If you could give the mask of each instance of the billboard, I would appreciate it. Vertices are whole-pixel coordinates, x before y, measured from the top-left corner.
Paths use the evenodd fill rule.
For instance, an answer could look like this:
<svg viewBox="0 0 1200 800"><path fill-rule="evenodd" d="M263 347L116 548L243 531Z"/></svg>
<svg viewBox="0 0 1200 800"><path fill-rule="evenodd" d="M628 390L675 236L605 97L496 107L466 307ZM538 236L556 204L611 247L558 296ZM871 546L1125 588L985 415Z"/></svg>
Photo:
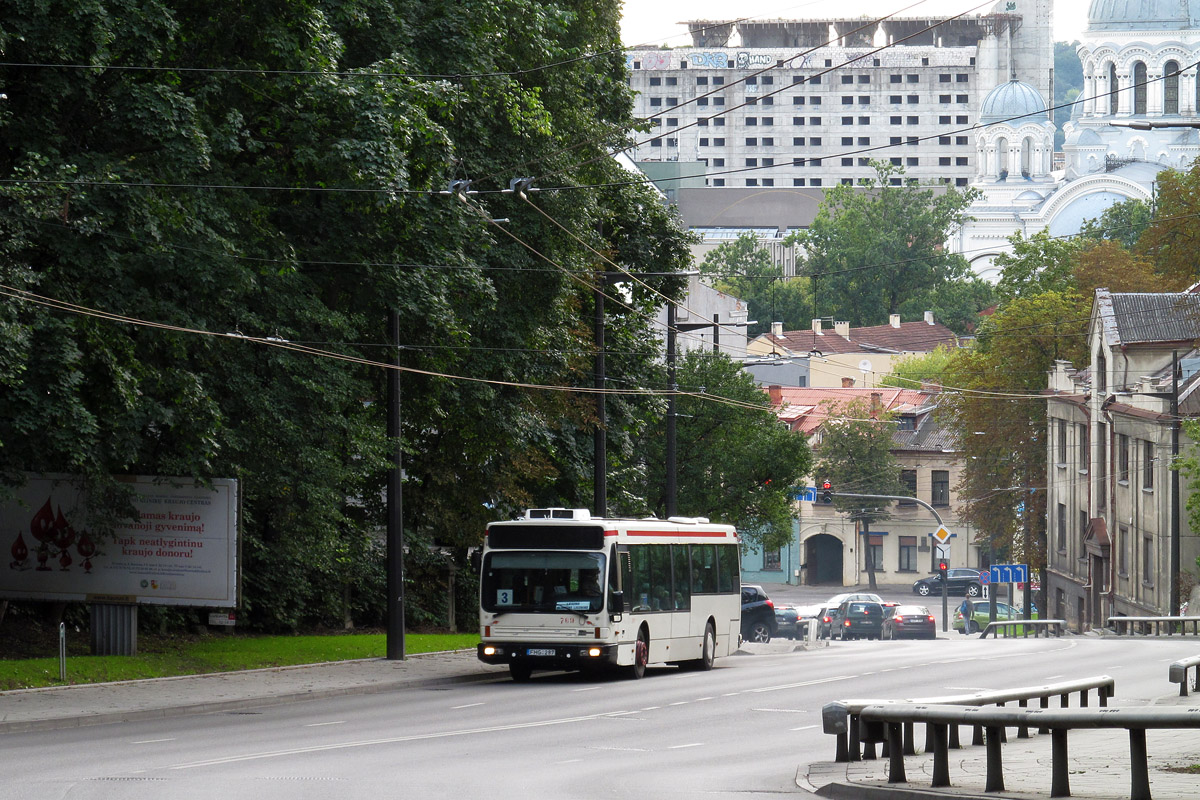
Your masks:
<svg viewBox="0 0 1200 800"><path fill-rule="evenodd" d="M213 479L211 487L199 486L187 478L142 477L118 478L133 485L133 504L140 518L119 523L113 536L101 539L86 530L83 492L78 478L67 475L31 475L13 499L0 504L0 566L0 597L46 600L230 607L237 605L237 480Z"/></svg>

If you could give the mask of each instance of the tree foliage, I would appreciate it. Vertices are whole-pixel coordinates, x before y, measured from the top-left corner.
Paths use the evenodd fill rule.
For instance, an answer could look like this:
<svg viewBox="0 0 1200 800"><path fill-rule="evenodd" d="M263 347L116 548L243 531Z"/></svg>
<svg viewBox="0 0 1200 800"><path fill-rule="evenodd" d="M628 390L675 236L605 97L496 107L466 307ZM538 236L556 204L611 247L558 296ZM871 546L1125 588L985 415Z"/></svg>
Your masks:
<svg viewBox="0 0 1200 800"><path fill-rule="evenodd" d="M966 279L970 269L961 254L950 253L944 243L965 218L967 206L977 196L976 192L892 184L903 180L903 169L884 162L872 162L876 175L872 181L857 187L841 184L828 190L811 227L789 238L804 247L803 272L811 278L817 316L829 316L850 321L853 326L884 324L892 313L901 313L915 299L930 295L946 285Z"/></svg>
<svg viewBox="0 0 1200 800"><path fill-rule="evenodd" d="M708 517L737 525L751 546L773 549L790 542L793 532L793 493L812 469L812 456L806 436L782 426L769 404L769 398L747 373L726 355L691 351L678 361L677 380L682 394L676 399L678 514ZM665 443L662 423L646 429L644 442L647 509L661 517L665 512ZM624 513L646 513L642 508L625 508Z"/></svg>
<svg viewBox="0 0 1200 800"><path fill-rule="evenodd" d="M534 503L573 504L590 495L590 441L596 422L594 401L584 395L522 386L590 386L592 289L600 251L631 272L662 273L687 265L687 235L647 187L633 186L608 155L634 128L614 0L303 0L251 5L150 0L18 1L9 5L0 35L5 100L0 107L0 323L0 492L30 472L82 473L92 490L91 527L100 531L131 510L116 475L137 474L240 479L246 620L269 629L341 619L347 585L379 616L381 576L362 562L375 558L389 448L385 427L386 363L398 354L402 366L405 521L411 549L478 545L484 521ZM653 313L682 282L660 277L607 304L611 371L632 386L661 380ZM653 402L632 394L609 403L617 491L634 491L618 482L640 458L629 444L658 410ZM474 178L476 189L499 190L520 175L537 175L547 185L608 186L585 192L454 196L443 192L451 179ZM389 312L400 316L399 351L387 338ZM436 603L414 584L411 602Z"/></svg>
<svg viewBox="0 0 1200 800"><path fill-rule="evenodd" d="M1044 562L1046 459L1046 401L1043 395L1048 370L1059 358L1080 363L1086 352L1085 340L1089 302L1078 295L1051 291L1011 299L983 323L975 347L957 352L945 371L946 387L937 411L945 423L959 434L963 463L959 495L962 502L960 516L980 530L980 545L988 549L993 559L1012 557L1025 559L1033 566Z"/></svg>
<svg viewBox="0 0 1200 800"><path fill-rule="evenodd" d="M900 468L893 454L895 421L888 413L872 408L865 400L852 401L830 404L828 420L821 427L819 444L815 448L818 480L830 480L836 492L883 495L898 495L904 490L900 482ZM860 519L875 521L886 518L887 501L837 497L833 500L838 510Z"/></svg>
<svg viewBox="0 0 1200 800"><path fill-rule="evenodd" d="M722 243L706 255L700 267L701 274L716 288L746 302L749 318L756 322L748 328L748 335L753 337L769 331L772 322L782 322L785 330L794 330L805 326L813 317L813 310L809 279L802 277L786 277L781 266L773 261L770 251L760 245L758 238L752 234L744 234L735 240Z"/></svg>

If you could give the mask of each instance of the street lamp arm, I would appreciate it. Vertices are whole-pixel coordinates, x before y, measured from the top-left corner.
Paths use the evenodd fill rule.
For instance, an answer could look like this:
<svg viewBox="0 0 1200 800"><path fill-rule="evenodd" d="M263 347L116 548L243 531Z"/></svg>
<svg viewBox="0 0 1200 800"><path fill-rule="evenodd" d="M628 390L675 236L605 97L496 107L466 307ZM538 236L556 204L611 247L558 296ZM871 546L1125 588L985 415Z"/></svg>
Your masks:
<svg viewBox="0 0 1200 800"><path fill-rule="evenodd" d="M936 509L932 506L924 501L914 497L908 496L878 495L841 492L830 492L831 496L836 497L864 498L869 499L882 499L900 501L910 501L916 503L929 510L933 515L939 526L944 526L943 521Z"/></svg>

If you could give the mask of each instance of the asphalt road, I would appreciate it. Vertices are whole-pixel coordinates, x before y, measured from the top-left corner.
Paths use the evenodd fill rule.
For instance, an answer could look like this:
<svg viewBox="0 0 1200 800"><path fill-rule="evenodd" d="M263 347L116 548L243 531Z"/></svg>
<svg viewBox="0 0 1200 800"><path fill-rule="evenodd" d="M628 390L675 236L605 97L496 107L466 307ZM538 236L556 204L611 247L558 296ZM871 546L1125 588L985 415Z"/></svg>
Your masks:
<svg viewBox="0 0 1200 800"><path fill-rule="evenodd" d="M1172 640L1065 639L981 640L952 634L935 641L852 641L804 652L783 641L747 646L708 674L651 668L643 681L538 673L529 684L513 684L500 672L496 680L299 703L251 711L5 736L0 744L0 795L7 800L125 800L129 798L210 798L228 800L365 797L408 798L747 798L770 794L801 794L794 781L801 764L831 760L834 742L820 731L820 706L841 697L910 697L1028 685L1108 673L1117 679L1117 704L1137 704L1175 691L1166 681L1167 663L1195 651L1195 642Z"/></svg>

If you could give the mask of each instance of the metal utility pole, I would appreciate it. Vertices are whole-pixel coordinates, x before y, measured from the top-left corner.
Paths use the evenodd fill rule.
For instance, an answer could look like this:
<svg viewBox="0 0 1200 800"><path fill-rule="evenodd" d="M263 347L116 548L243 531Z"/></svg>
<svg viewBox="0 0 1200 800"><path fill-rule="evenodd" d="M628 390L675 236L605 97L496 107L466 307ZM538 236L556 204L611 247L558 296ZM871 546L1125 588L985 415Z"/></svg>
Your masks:
<svg viewBox="0 0 1200 800"><path fill-rule="evenodd" d="M606 517L606 476L607 472L606 439L606 405L604 392L606 380L605 343L605 304L604 291L607 281L608 274L602 271L597 274L597 284L594 290L594 337L596 350L594 372L594 387L597 391L595 400L597 421L594 437L593 474L594 500L593 498L593 514L600 518Z"/></svg>
<svg viewBox="0 0 1200 800"><path fill-rule="evenodd" d="M667 519L676 515L677 494L676 421L676 402L675 393L677 389L676 380L676 309L674 301L669 301L667 307L667 337L668 405L666 425L666 445L665 449L666 465L665 508Z"/></svg>
<svg viewBox="0 0 1200 800"><path fill-rule="evenodd" d="M1180 444L1179 393L1179 355L1176 349L1172 355L1172 390L1170 410L1171 420L1171 446L1172 458L1170 474L1170 549L1169 567L1170 605L1169 616L1176 616L1180 614L1180 594L1179 577L1181 561L1180 520L1180 497L1178 461Z"/></svg>
<svg viewBox="0 0 1200 800"><path fill-rule="evenodd" d="M401 394L400 371L400 327L398 311L393 309L389 314L388 337L394 348L392 362L395 369L389 370L387 398L387 437L392 446L392 466L388 473L387 496L387 618L386 659L391 660L405 660L404 580L402 504Z"/></svg>

